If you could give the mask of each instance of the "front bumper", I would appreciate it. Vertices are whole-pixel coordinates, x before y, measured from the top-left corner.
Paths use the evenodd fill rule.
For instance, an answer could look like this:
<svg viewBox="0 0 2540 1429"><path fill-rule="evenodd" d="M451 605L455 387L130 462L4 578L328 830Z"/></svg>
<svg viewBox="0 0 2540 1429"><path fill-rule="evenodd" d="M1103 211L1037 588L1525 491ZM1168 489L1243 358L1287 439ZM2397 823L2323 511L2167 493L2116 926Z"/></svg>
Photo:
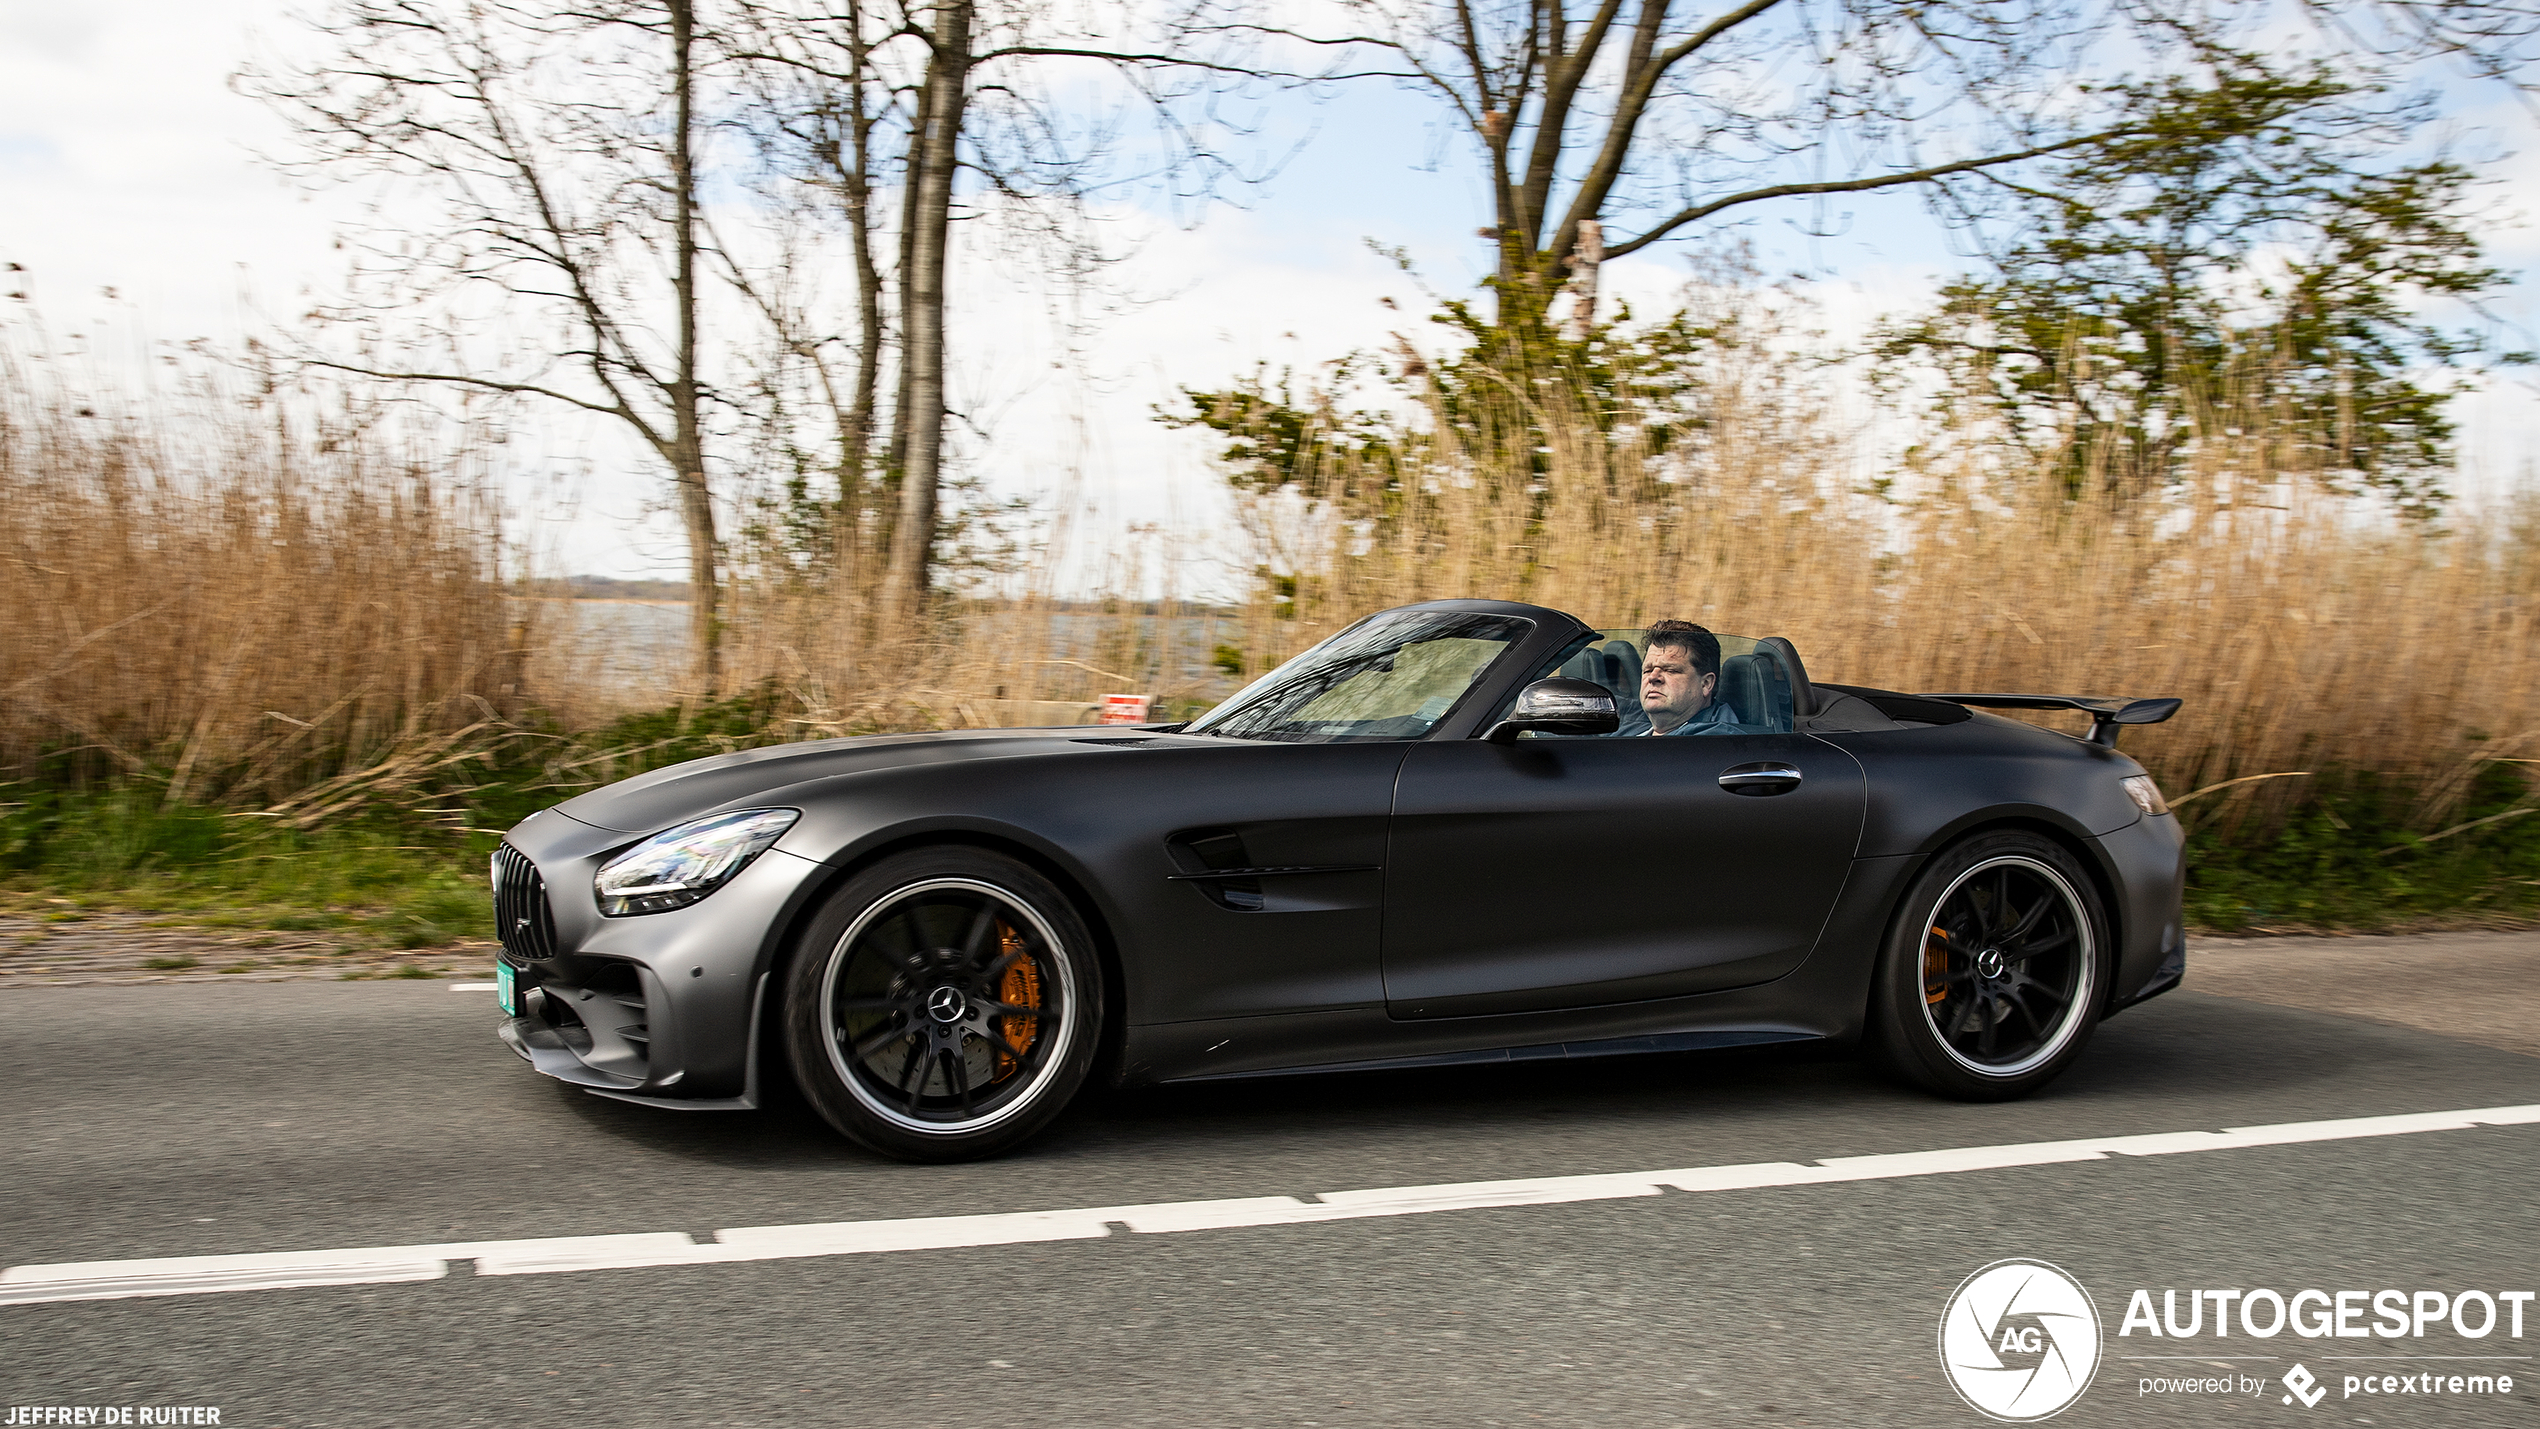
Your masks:
<svg viewBox="0 0 2540 1429"><path fill-rule="evenodd" d="M828 869L773 848L700 903L671 912L624 918L602 918L588 891L599 863L633 841L629 835L585 825L550 811L527 820L506 837L541 877L553 932L548 939L506 937L503 958L514 970L519 1012L497 1028L503 1041L540 1073L610 1098L689 1109L742 1109L756 1104L756 1050L767 972L800 907L818 892Z"/></svg>

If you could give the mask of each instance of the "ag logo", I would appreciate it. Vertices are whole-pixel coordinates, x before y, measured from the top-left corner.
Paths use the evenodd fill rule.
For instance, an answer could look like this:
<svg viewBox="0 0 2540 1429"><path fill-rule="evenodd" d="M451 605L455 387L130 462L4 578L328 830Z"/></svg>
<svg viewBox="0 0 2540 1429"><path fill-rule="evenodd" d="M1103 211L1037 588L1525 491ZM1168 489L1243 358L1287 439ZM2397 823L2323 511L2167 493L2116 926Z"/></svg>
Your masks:
<svg viewBox="0 0 2540 1429"><path fill-rule="evenodd" d="M2090 1384L2101 1356L2101 1327L2094 1303L2077 1282L2050 1263L2012 1258L1983 1267L1963 1282L1948 1302L1940 1325L1939 1346L1944 1373L1961 1398L1983 1415L2006 1422L2023 1423L2048 1419L2075 1402Z"/></svg>

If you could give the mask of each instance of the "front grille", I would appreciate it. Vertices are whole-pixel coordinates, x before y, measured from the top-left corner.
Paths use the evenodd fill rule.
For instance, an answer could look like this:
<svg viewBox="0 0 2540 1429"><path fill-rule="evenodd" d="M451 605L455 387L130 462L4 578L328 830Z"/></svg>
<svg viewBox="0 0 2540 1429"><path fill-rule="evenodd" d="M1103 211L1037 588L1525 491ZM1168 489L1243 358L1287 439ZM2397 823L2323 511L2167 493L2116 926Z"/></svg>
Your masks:
<svg viewBox="0 0 2540 1429"><path fill-rule="evenodd" d="M556 935L546 887L534 863L506 842L496 849L494 907L498 935L505 952L519 961L544 961L556 954Z"/></svg>

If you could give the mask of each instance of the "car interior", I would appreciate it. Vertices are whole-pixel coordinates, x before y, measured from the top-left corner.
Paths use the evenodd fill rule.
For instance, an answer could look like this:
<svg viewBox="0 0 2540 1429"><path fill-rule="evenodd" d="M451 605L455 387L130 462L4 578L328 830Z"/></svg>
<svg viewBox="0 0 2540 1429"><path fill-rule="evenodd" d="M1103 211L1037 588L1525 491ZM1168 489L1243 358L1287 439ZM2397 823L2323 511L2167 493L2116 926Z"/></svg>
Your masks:
<svg viewBox="0 0 2540 1429"><path fill-rule="evenodd" d="M1743 733L1839 733L1926 728L1969 719L1966 709L1946 702L1881 690L1810 682L1789 641L1719 634L1722 658L1713 697L1733 710ZM1595 682L1614 694L1621 723L1613 735L1583 737L1610 738L1648 735L1651 725L1639 702L1644 636L1638 629L1601 629L1536 678L1558 676ZM1580 737L1529 733L1521 739Z"/></svg>
<svg viewBox="0 0 2540 1429"><path fill-rule="evenodd" d="M1759 641L1745 637L1721 635L1722 660L1712 698L1729 706L1747 733L1789 733L1796 727L1792 680L1776 652ZM1546 674L1595 682L1614 694L1622 723L1611 737L1646 736L1651 724L1640 703L1643 639L1639 631L1619 630L1598 631L1598 637Z"/></svg>

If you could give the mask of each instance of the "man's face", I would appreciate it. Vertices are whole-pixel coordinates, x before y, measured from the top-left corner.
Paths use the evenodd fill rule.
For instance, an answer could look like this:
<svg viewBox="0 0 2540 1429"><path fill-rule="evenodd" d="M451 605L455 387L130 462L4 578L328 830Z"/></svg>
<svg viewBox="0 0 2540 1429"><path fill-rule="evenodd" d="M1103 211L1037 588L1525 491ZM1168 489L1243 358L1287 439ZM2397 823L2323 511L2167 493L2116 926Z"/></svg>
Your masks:
<svg viewBox="0 0 2540 1429"><path fill-rule="evenodd" d="M1697 674L1689 651L1675 645L1654 645L1646 652L1640 702L1656 728L1662 732L1678 727L1707 706L1716 683L1717 675Z"/></svg>

